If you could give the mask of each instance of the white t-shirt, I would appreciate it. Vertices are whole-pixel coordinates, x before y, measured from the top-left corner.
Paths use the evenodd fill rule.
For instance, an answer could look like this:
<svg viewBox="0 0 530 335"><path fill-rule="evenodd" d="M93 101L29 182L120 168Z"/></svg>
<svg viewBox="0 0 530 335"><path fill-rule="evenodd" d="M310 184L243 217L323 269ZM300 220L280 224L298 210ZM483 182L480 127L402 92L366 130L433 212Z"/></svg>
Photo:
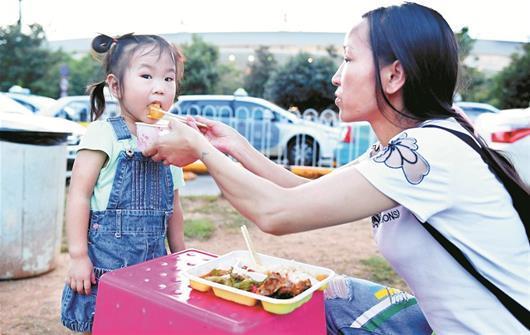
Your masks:
<svg viewBox="0 0 530 335"><path fill-rule="evenodd" d="M405 280L416 296L419 304L436 334L527 334L528 332L494 296L453 259L419 222L427 221L460 249L470 260L482 275L525 307L530 310L530 250L524 227L512 204L510 196L477 153L459 138L445 130L433 128L413 128L405 131L394 137L388 146L371 157L360 160L355 166L365 178L379 190L401 205L372 218L374 236L380 251L401 277ZM463 128L452 119L431 121L429 123L465 132Z"/></svg>

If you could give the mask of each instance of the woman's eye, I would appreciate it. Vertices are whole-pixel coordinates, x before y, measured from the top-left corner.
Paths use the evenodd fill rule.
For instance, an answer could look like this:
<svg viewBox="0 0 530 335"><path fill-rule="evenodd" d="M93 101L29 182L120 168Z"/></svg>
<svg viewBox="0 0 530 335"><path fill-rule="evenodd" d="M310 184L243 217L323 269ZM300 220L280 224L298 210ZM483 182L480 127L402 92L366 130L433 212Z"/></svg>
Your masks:
<svg viewBox="0 0 530 335"><path fill-rule="evenodd" d="M344 59L345 64L346 63L352 62L351 61L351 59L346 57Z"/></svg>
<svg viewBox="0 0 530 335"><path fill-rule="evenodd" d="M145 74L141 75L142 78L147 79L151 79L152 77L152 76L148 74Z"/></svg>
<svg viewBox="0 0 530 335"><path fill-rule="evenodd" d="M165 80L169 82L175 81L174 80L174 78L170 77L166 77Z"/></svg>

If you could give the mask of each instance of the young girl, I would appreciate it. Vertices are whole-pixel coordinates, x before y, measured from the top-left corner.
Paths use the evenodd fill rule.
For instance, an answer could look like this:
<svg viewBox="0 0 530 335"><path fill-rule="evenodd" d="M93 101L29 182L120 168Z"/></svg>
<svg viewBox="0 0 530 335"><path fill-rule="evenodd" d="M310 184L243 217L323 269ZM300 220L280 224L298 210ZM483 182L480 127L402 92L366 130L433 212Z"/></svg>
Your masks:
<svg viewBox="0 0 530 335"><path fill-rule="evenodd" d="M277 235L310 230L354 221L371 216L374 235L379 250L413 291L415 297L354 278L341 278L333 281L326 292L326 311L328 331L333 334L432 334L432 329L438 334L527 334L530 321L530 250L527 229L530 223L528 191L510 164L475 135L471 125L451 108L458 72L457 44L452 30L440 14L429 8L409 2L402 5L376 9L364 15L363 20L348 32L344 40L344 60L332 79L342 121L369 121L380 144L356 162L316 180L309 181L295 175L268 160L232 129L220 123L199 119L208 125L204 135L186 125L174 123L171 133L160 138L157 144L143 153L157 160L163 160L179 166L200 157L231 204L264 231ZM219 150L230 154L243 164L237 165Z"/></svg>
<svg viewBox="0 0 530 335"><path fill-rule="evenodd" d="M156 103L167 111L173 102L183 73L183 58L176 48L159 36L130 34L115 38L100 34L91 42L94 52L104 55L103 63L106 75L105 80L90 87L92 118L98 120L105 108L104 86L108 86L112 94L120 103L121 115L104 121L95 121L91 123L82 141L73 167L66 213L69 252L71 263L62 298L62 323L70 329L79 332L91 332L95 309L98 279L106 272L162 256L167 254L165 246L166 234L171 252L183 250L183 218L177 189L183 185L183 174L180 168L168 167L156 162L136 151L136 122L155 123L146 116L148 105Z"/></svg>

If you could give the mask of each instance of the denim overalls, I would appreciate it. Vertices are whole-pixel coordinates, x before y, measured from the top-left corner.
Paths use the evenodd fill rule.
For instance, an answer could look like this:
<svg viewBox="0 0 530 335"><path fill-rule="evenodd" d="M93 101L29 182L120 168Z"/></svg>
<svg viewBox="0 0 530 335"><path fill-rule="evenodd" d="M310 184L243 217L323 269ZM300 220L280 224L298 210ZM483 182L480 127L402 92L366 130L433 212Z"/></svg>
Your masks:
<svg viewBox="0 0 530 335"><path fill-rule="evenodd" d="M173 182L170 168L145 157L139 152L134 152L130 145L131 136L123 117L108 118L119 141L123 141L127 150L119 152L117 168L107 207L105 211L91 211L90 216L88 236L88 253L93 265L97 281L106 272L143 262L167 254L165 246L166 228L167 222L173 211ZM62 298L61 315L63 325L72 330L80 332L90 331L93 323L97 288L93 286L90 295L81 295L73 291L69 286L65 285Z"/></svg>

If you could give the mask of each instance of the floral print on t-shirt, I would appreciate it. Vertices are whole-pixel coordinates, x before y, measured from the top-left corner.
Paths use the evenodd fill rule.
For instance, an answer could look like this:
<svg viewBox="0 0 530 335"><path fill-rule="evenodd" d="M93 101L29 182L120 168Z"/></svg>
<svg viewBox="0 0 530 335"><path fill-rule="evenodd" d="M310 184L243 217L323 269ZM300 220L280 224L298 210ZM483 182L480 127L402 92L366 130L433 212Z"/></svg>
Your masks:
<svg viewBox="0 0 530 335"><path fill-rule="evenodd" d="M380 152L373 156L373 162L382 163L391 168L398 169L402 169L405 177L408 182L414 185L419 184L430 171L430 167L427 161L417 152L418 148L416 138L408 137L407 133L402 133L399 137L393 140Z"/></svg>

